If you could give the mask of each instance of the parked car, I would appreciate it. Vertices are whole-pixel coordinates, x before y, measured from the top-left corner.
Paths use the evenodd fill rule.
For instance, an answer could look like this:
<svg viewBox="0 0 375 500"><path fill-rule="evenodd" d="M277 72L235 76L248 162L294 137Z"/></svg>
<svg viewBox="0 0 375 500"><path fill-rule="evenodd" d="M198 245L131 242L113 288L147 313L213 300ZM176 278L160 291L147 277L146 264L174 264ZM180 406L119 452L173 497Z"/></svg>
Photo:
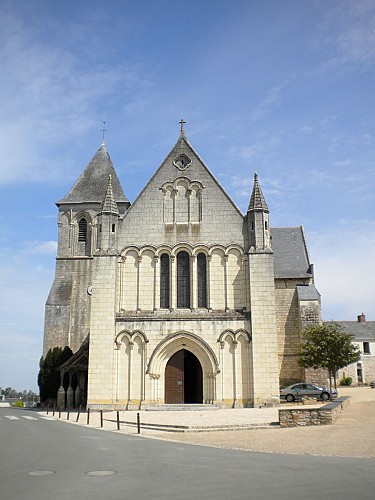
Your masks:
<svg viewBox="0 0 375 500"><path fill-rule="evenodd" d="M325 401L330 399L330 392L329 388L323 386L319 386L315 384L307 383L297 383L280 390L280 399L284 399L289 402L292 402L305 396L324 400ZM334 388L331 391L331 398L337 398L337 392Z"/></svg>
<svg viewBox="0 0 375 500"><path fill-rule="evenodd" d="M371 381L370 384L370 386L373 390L375 387L375 381Z"/></svg>

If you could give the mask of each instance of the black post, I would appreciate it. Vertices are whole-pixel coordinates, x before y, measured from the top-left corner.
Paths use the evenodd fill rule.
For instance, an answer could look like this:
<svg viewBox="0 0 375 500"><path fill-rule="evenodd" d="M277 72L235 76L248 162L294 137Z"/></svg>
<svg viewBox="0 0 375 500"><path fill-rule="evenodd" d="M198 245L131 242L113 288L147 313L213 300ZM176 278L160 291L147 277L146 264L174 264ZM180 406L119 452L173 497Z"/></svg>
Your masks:
<svg viewBox="0 0 375 500"><path fill-rule="evenodd" d="M55 416L56 405L54 402L53 409L53 416Z"/></svg>
<svg viewBox="0 0 375 500"><path fill-rule="evenodd" d="M49 413L49 404L47 404L47 416Z"/></svg>
<svg viewBox="0 0 375 500"><path fill-rule="evenodd" d="M80 404L76 419L76 422L78 422L80 415L82 407Z"/></svg>
<svg viewBox="0 0 375 500"><path fill-rule="evenodd" d="M103 410L100 410L100 420L101 428L103 428Z"/></svg>
<svg viewBox="0 0 375 500"><path fill-rule="evenodd" d="M87 411L87 425L89 425L90 415L90 408L88 408Z"/></svg>
<svg viewBox="0 0 375 500"><path fill-rule="evenodd" d="M70 406L68 406L67 411L67 420L69 420L70 414Z"/></svg>
<svg viewBox="0 0 375 500"><path fill-rule="evenodd" d="M139 435L140 433L140 413L137 413L137 429Z"/></svg>
<svg viewBox="0 0 375 500"><path fill-rule="evenodd" d="M59 418L61 418L61 406L59 409Z"/></svg>
<svg viewBox="0 0 375 500"><path fill-rule="evenodd" d="M120 430L120 422L119 415L119 411L117 411L117 430Z"/></svg>

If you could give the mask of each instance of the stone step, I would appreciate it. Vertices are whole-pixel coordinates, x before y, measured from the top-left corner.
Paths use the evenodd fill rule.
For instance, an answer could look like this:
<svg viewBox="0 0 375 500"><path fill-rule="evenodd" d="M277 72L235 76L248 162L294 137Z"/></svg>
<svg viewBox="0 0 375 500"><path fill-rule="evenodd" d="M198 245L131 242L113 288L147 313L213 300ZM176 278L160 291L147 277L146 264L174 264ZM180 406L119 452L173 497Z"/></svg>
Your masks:
<svg viewBox="0 0 375 500"><path fill-rule="evenodd" d="M218 410L218 406L213 404L163 404L161 405L151 405L144 409L147 411L201 411L214 410Z"/></svg>

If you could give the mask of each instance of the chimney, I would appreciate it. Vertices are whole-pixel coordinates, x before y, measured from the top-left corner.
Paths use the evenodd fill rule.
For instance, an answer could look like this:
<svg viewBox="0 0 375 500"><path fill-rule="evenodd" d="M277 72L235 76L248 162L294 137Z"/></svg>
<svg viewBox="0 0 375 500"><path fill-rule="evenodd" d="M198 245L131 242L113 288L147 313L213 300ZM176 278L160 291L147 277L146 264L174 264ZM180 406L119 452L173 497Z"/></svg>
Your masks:
<svg viewBox="0 0 375 500"><path fill-rule="evenodd" d="M358 322L363 324L366 323L366 318L364 313L360 313L362 314L358 315Z"/></svg>

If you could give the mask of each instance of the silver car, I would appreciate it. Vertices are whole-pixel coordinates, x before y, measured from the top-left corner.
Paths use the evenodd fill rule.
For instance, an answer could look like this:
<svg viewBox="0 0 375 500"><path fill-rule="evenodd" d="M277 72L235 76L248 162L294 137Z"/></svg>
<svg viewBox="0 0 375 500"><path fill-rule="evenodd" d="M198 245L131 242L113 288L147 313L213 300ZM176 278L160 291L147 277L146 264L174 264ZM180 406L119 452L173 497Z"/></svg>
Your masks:
<svg viewBox="0 0 375 500"><path fill-rule="evenodd" d="M299 399L303 397L311 397L321 399L325 401L330 399L330 392L329 388L323 386L319 386L315 384L307 383L297 383L280 390L280 399L284 399L289 402L292 402ZM331 398L337 398L337 392L335 389L331 389Z"/></svg>

